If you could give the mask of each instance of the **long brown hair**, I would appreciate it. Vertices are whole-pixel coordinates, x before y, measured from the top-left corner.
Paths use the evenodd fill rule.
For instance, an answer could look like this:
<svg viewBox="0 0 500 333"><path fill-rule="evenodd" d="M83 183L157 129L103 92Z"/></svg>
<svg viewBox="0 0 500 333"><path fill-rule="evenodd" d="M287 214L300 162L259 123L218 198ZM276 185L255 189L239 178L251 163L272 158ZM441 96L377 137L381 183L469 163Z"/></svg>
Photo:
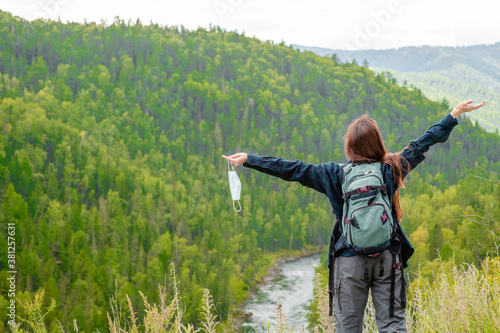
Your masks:
<svg viewBox="0 0 500 333"><path fill-rule="evenodd" d="M405 188L403 181L403 166L409 167L409 163L405 160L406 164L401 162L405 159L396 153L387 153L386 149L384 144L376 121L365 115L356 119L349 125L348 130L345 136L345 145L344 150L347 158L354 162L379 162L389 164L393 170L394 180L400 188ZM400 204L399 195L399 189L393 195L392 202L396 212L397 219L401 221L403 214ZM404 170L408 172L411 170Z"/></svg>

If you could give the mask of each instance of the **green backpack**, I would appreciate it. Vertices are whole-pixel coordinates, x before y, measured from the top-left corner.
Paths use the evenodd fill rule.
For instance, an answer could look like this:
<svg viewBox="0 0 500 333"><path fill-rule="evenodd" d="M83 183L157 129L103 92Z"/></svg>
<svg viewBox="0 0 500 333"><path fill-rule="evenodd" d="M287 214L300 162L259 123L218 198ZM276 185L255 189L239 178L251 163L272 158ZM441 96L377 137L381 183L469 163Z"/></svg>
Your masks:
<svg viewBox="0 0 500 333"><path fill-rule="evenodd" d="M387 193L387 187L384 182L381 170L381 162L357 164L348 163L343 166L344 175L342 185L344 203L343 208L343 214L341 224L342 235L350 250L358 254L369 255L379 253L389 247L395 233L395 228L391 206Z"/></svg>

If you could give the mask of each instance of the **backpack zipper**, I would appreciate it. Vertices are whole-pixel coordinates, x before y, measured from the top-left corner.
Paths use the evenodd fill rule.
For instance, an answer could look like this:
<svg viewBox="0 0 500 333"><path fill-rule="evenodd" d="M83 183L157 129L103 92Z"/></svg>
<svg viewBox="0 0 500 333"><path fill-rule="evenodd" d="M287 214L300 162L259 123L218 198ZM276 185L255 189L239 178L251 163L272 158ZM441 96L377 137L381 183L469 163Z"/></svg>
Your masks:
<svg viewBox="0 0 500 333"><path fill-rule="evenodd" d="M384 211L389 217L389 213L387 211L387 207L391 213L392 215L392 206L386 203L388 202L386 201L383 196L382 199L384 201L385 205L382 203L377 202L373 202L371 205L357 208L351 212L351 219L354 214L357 211L364 208L372 206L380 206L384 207ZM349 215L349 205L347 205L346 219Z"/></svg>
<svg viewBox="0 0 500 333"><path fill-rule="evenodd" d="M368 175L371 173L376 173L376 171L370 170L368 170L368 171L361 175L357 175L350 179L347 184L346 186L346 190L348 189L351 184L354 180L363 178L372 177L376 177L380 182L382 186L383 184L383 182L381 178L377 175Z"/></svg>
<svg viewBox="0 0 500 333"><path fill-rule="evenodd" d="M386 208L384 204L375 202L373 203L372 204L368 206L364 206L356 209L351 212L351 219L353 215L356 211L357 211L361 209L364 209L368 207L375 206L382 206L384 208L384 212L387 214Z"/></svg>

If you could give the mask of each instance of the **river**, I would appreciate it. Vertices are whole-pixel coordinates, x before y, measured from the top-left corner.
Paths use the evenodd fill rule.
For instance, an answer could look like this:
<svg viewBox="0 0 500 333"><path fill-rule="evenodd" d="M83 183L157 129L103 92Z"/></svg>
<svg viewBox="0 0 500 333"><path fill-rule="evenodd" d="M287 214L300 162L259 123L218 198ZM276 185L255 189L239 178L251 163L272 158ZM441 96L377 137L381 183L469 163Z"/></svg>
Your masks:
<svg viewBox="0 0 500 333"><path fill-rule="evenodd" d="M307 307L313 298L313 279L315 275L314 267L319 264L321 253L310 255L291 261L280 263L282 271L281 276L275 278L259 286L257 291L250 298L243 307L243 312L252 314L249 320L242 325L242 330L246 332L254 332L263 333L268 331L263 324L269 323L271 330L276 326L276 308L280 298L289 326L294 332L298 332L303 324L307 328L308 322L306 317L307 311Z"/></svg>

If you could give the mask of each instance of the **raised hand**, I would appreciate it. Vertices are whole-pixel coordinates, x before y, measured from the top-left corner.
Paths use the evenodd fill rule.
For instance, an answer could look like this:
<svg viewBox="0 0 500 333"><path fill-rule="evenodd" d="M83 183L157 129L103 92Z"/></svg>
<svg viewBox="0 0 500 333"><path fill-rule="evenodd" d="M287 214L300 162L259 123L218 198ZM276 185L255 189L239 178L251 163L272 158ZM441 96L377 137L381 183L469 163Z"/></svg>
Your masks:
<svg viewBox="0 0 500 333"><path fill-rule="evenodd" d="M451 113L452 117L455 118L459 116L460 114L473 111L476 110L485 105L485 101L475 105L472 105L473 100L469 100L458 104Z"/></svg>
<svg viewBox="0 0 500 333"><path fill-rule="evenodd" d="M242 164L246 163L248 159L248 155L245 153L237 153L230 156L228 156L222 155L222 157L232 164L236 166L242 165Z"/></svg>

